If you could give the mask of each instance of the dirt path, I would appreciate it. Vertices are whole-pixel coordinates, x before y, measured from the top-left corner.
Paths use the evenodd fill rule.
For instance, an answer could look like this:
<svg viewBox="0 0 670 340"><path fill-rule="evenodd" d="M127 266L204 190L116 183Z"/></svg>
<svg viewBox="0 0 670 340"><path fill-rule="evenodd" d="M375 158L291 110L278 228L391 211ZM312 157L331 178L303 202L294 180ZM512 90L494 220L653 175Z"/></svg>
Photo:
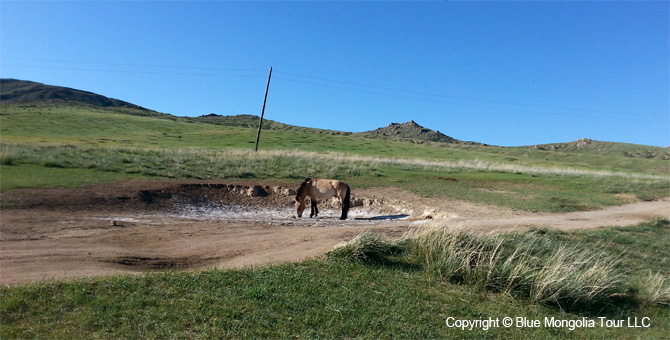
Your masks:
<svg viewBox="0 0 670 340"><path fill-rule="evenodd" d="M321 255L340 242L345 241L366 230L373 229L394 236L400 235L409 228L428 223L443 223L466 226L481 231L517 229L533 225L568 229L633 224L658 216L670 218L670 198L652 202L639 202L597 211L562 214L531 214L452 200L438 200L421 198L397 189L381 188L356 191L353 208L347 221L338 221L338 211L325 205L319 219L295 219L290 190L278 184L259 187L253 183L230 185L199 183L133 181L92 186L81 189L32 189L0 194L0 200L5 208L0 211L0 284L11 285L46 279L64 279L170 269L181 270L250 266L303 260Z"/></svg>
<svg viewBox="0 0 670 340"><path fill-rule="evenodd" d="M665 198L661 200L646 202L639 202L592 211L555 214L540 214L489 220L479 220L468 222L474 227L484 227L490 229L498 229L507 230L525 228L533 226L543 226L565 230L576 229L581 229L614 226L626 226L636 224L657 217L664 217L670 219L670 198Z"/></svg>

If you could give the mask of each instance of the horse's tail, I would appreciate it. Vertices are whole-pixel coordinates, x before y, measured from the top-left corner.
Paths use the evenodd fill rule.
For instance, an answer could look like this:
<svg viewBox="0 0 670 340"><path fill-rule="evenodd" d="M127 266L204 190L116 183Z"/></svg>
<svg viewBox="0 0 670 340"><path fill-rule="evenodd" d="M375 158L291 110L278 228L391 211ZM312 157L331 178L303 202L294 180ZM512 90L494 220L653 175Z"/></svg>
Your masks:
<svg viewBox="0 0 670 340"><path fill-rule="evenodd" d="M345 195L342 201L342 214L340 219L343 220L347 219L349 209L351 204L350 201L350 188L348 184L344 184L346 185L346 190Z"/></svg>

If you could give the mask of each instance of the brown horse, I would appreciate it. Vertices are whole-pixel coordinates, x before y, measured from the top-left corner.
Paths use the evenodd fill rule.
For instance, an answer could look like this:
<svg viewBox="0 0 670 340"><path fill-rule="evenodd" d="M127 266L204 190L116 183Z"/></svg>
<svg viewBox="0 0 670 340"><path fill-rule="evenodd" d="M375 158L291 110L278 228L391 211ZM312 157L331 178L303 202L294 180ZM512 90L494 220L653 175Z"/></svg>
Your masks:
<svg viewBox="0 0 670 340"><path fill-rule="evenodd" d="M342 220L346 220L350 205L350 189L349 185L343 182L336 180L312 178L308 178L300 185L295 198L295 205L297 209L297 213L298 217L302 217L302 214L306 207L305 202L305 198L309 195L311 202L311 209L310 218L318 216L317 200L325 200L334 197L338 197L342 205L342 214L340 218Z"/></svg>

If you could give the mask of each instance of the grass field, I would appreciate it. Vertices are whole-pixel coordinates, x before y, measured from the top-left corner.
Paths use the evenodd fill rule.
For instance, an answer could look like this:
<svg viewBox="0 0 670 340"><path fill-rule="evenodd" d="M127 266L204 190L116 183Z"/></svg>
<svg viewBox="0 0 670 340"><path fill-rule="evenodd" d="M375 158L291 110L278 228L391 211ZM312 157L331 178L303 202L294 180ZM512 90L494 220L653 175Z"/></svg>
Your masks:
<svg viewBox="0 0 670 340"><path fill-rule="evenodd" d="M0 287L0 339L48 338L161 338L384 338L665 339L670 332L669 221L655 220L637 226L565 232L542 229L488 236L462 233L444 225L394 241L367 234L323 258L299 263L238 270L209 270L197 272L166 272L60 282L51 281L15 287ZM505 148L457 144L413 143L373 139L335 131L263 131L260 153L252 152L256 129L210 125L173 117L134 115L98 108L39 104L35 105L3 105L0 120L0 191L24 188L77 187L92 183L138 178L197 179L230 182L249 179L296 183L306 177L331 177L345 180L355 188L392 186L437 199L446 197L528 211L555 212L586 210L641 200L670 196L669 164L666 149L613 143L599 143L600 151L543 151L525 147ZM466 330L446 326L449 316L461 320L518 317L541 321L543 326L530 328L508 327ZM649 320L649 327L545 327L545 317L560 320ZM12 202L2 202L3 208L12 207Z"/></svg>
<svg viewBox="0 0 670 340"><path fill-rule="evenodd" d="M229 147L253 149L257 132L255 128L240 128L200 123L182 118L156 114L144 117L145 112L78 106L64 106L44 104L25 105L1 105L0 130L4 142L66 143L93 146L119 146L194 147L217 148ZM664 148L628 144L595 142L598 147L568 152L551 152L522 147L500 147L463 144L453 144L420 142L412 143L362 137L353 133L305 128L301 130L263 130L260 150L292 150L322 152L347 152L359 155L410 158L432 160L477 160L547 167L557 166L575 168L659 174L670 174L670 152Z"/></svg>
<svg viewBox="0 0 670 340"><path fill-rule="evenodd" d="M62 282L47 282L11 288L0 288L0 338L11 338L103 338L198 338L207 339L234 338L367 339L390 338L448 338L471 339L494 338L537 339L666 339L670 329L670 291L667 264L648 258L669 259L668 220L659 220L632 227L573 232L539 230L503 235L502 249L513 251L520 241L542 234L545 240L542 246L530 246L540 265L554 261L544 250L567 246L592 254L578 271L588 277L591 268L601 269L599 260L609 260L614 264L592 275L611 286L594 294L591 304L586 284L575 281L572 288L585 287L584 291L559 299L524 296L523 288L507 290L495 285L489 285L475 274L471 279L459 276L459 272L442 267L439 271L431 263L424 261L416 244L392 251L366 242L361 253L367 256L338 256L299 263L239 270L209 270L195 273L171 272L148 274L135 277L122 276ZM446 321L450 317L461 320L496 319L524 317L530 320L540 320L543 326L531 328L499 326L486 330L479 327L472 330L448 327ZM595 320L595 327L545 326L545 318L559 320ZM599 321L629 320L646 321L651 327L601 327Z"/></svg>

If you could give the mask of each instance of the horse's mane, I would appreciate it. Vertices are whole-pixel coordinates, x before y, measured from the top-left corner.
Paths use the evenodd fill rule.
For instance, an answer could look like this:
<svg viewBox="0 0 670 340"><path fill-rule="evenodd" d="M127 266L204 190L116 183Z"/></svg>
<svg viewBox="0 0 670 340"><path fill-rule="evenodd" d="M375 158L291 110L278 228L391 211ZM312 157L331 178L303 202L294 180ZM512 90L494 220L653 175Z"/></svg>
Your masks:
<svg viewBox="0 0 670 340"><path fill-rule="evenodd" d="M301 184L297 191L297 193L295 199L297 201L301 200L300 199L300 197L311 179L312 178L306 178Z"/></svg>

